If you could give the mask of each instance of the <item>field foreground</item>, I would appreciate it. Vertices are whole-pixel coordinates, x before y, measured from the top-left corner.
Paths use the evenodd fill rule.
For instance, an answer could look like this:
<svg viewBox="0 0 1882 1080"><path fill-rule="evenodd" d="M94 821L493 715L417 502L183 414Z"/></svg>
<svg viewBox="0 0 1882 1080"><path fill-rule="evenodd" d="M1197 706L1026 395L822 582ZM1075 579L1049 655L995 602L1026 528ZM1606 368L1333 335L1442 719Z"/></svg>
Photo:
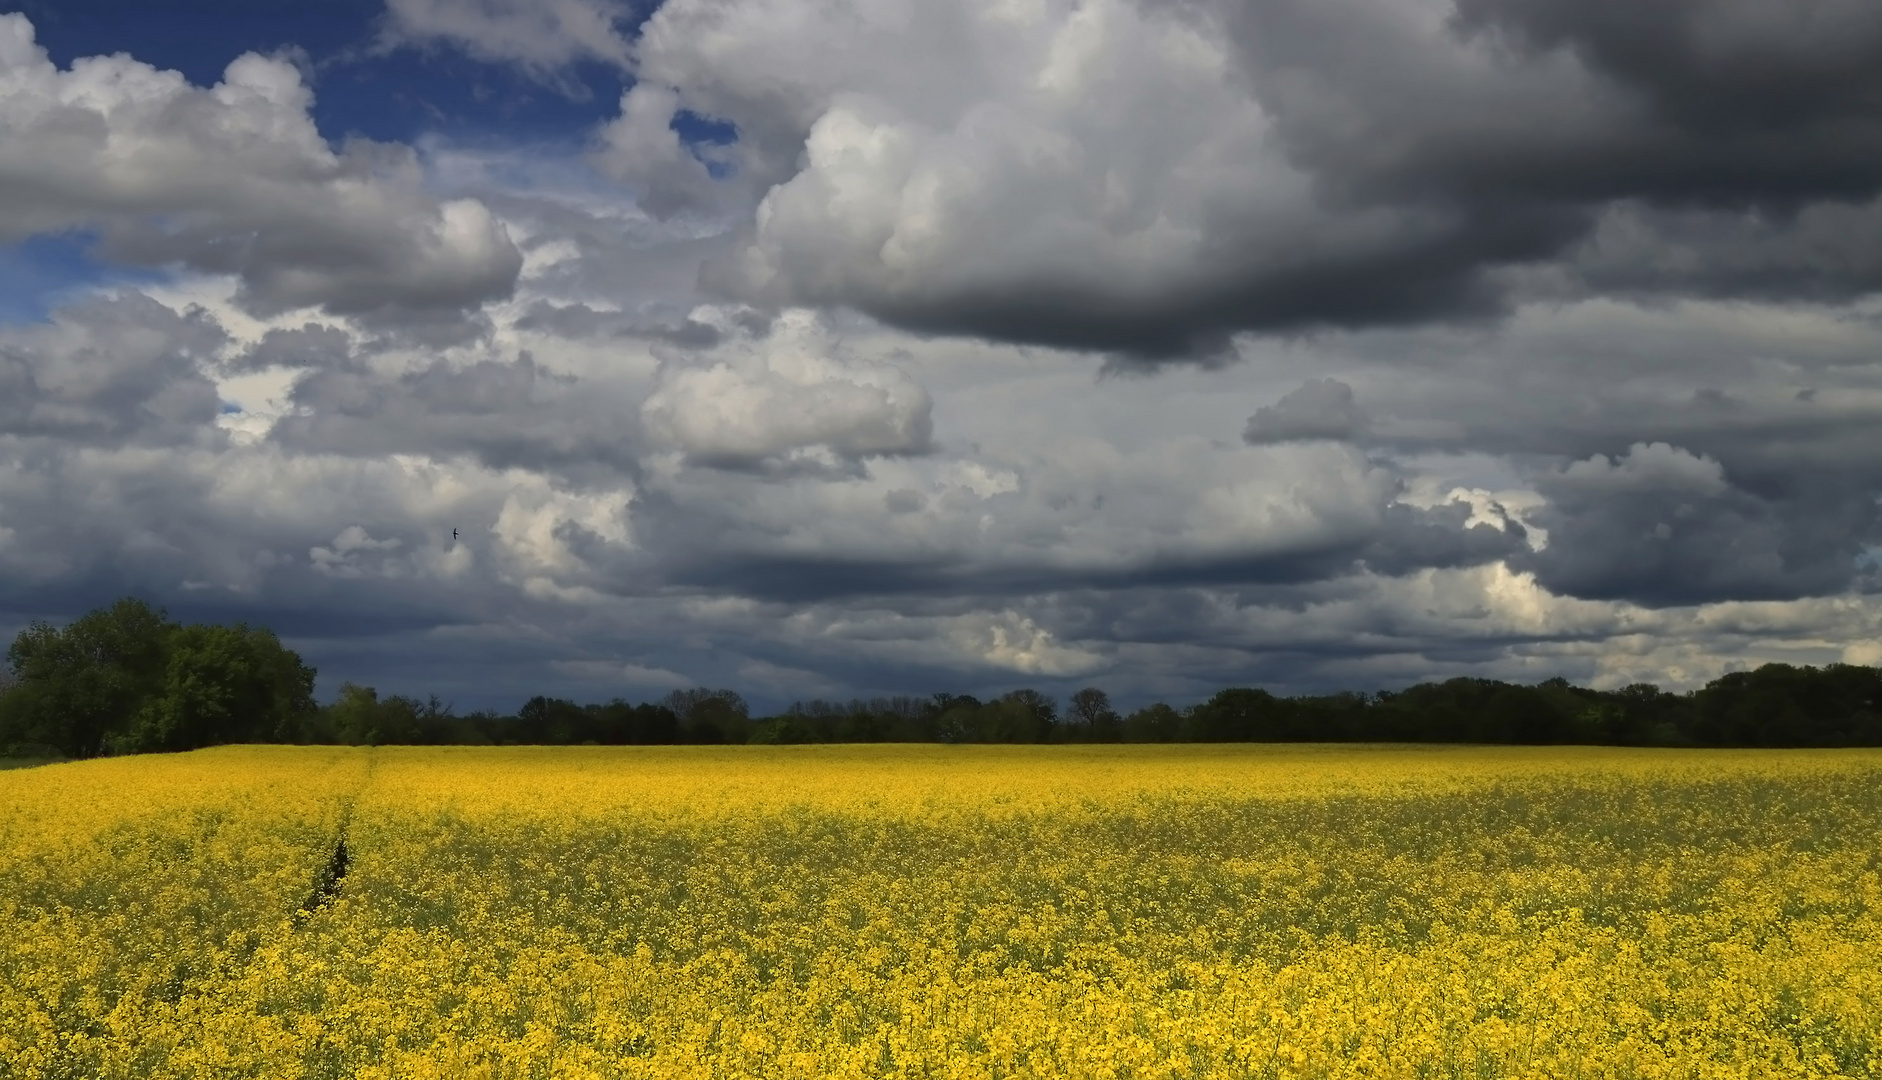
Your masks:
<svg viewBox="0 0 1882 1080"><path fill-rule="evenodd" d="M16 1077L1574 1077L1882 1077L1882 753L1259 747L879 747L456 749L243 747L0 772L0 1073Z"/></svg>

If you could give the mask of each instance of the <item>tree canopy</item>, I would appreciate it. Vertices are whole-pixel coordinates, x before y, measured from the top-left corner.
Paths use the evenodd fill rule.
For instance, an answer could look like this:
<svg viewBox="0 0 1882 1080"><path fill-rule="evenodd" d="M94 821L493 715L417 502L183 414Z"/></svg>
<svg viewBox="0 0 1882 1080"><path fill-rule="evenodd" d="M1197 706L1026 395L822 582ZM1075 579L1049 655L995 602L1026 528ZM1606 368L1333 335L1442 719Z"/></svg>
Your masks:
<svg viewBox="0 0 1882 1080"><path fill-rule="evenodd" d="M0 745L48 748L74 758L126 752L185 750L227 742L303 742L316 713L313 695L315 672L265 628L175 623L159 608L128 598L85 615L62 629L39 621L18 635L6 654L14 684L0 695Z"/></svg>

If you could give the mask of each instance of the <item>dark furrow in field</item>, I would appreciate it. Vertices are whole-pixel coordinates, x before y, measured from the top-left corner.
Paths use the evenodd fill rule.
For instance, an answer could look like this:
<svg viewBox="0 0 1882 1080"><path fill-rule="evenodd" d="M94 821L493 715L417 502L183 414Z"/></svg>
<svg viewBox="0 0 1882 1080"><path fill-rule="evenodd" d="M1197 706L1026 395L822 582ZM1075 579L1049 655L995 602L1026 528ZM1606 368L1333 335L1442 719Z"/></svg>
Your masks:
<svg viewBox="0 0 1882 1080"><path fill-rule="evenodd" d="M338 896L349 867L350 859L343 833L337 841L334 849L328 860L316 874L310 894L298 913L302 921L326 906Z"/></svg>

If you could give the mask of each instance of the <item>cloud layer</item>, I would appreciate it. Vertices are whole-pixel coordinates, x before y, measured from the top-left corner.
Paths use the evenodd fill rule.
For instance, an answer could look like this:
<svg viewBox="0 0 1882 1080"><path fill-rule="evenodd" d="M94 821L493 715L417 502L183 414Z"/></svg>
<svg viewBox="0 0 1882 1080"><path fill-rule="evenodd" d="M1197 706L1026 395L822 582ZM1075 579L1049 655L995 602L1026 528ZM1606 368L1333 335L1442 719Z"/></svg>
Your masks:
<svg viewBox="0 0 1882 1080"><path fill-rule="evenodd" d="M666 0L635 32L614 5L395 0L376 29L381 44L456 50L572 93L583 64L632 73L623 101L582 146L546 147L523 129L477 143L337 141L311 118L312 88L288 61L234 50L221 81L204 87L112 47L59 68L17 14L0 21L0 239L77 238L106 263L151 270L137 286L73 291L44 319L0 327L0 623L67 615L134 591L196 616L268 622L338 678L510 708L522 693L649 696L683 684L738 685L764 708L801 696L1104 685L1126 704L1250 682L1292 690L1381 687L1454 674L1688 684L1764 659L1872 662L1881 652L1882 335L1877 204L1882 192L1882 21L1863 5L1400 0L1222 2Z"/></svg>
<svg viewBox="0 0 1882 1080"><path fill-rule="evenodd" d="M1139 5L1126 0L1057 0L1027 5L961 0L912 7L889 0L820 4L670 0L646 24L636 52L642 77L616 130L656 133L679 107L736 124L740 181L763 195L741 253L723 268L725 287L775 302L847 305L905 327L1157 357L1216 357L1233 331L1370 326L1489 316L1519 299L1511 272L1553 264L1568 286L1851 297L1874 287L1876 262L1866 231L1835 227L1867 220L1882 184L1876 146L1882 25L1860 5L1773 9L1717 0L1635 17L1632 5L1370 0ZM702 205L707 172L670 147L642 158L658 206ZM1717 258L1666 259L1663 242L1695 246Z"/></svg>
<svg viewBox="0 0 1882 1080"><path fill-rule="evenodd" d="M409 148L356 140L335 152L307 116L311 95L292 63L251 54L234 59L216 87L193 88L177 72L161 71L123 54L84 58L65 71L50 63L24 15L0 15L0 198L0 240L74 230L95 231L111 258L150 265L177 265L236 277L241 305L261 315L314 307L352 315L403 309L461 310L509 294L521 259L501 224L475 199L438 200L425 191L419 163Z"/></svg>

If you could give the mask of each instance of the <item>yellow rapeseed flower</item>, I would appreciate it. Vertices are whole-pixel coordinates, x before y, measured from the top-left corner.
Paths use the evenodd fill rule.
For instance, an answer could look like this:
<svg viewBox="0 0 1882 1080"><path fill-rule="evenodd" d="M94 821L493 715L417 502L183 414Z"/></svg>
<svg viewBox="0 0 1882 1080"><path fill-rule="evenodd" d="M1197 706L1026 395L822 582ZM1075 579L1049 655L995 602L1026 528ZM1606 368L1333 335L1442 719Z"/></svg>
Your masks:
<svg viewBox="0 0 1882 1080"><path fill-rule="evenodd" d="M0 772L0 1076L441 1078L832 1077L1876 1077L1882 1068L1882 752L1190 746L1044 747L838 746L690 748L230 748Z"/></svg>

